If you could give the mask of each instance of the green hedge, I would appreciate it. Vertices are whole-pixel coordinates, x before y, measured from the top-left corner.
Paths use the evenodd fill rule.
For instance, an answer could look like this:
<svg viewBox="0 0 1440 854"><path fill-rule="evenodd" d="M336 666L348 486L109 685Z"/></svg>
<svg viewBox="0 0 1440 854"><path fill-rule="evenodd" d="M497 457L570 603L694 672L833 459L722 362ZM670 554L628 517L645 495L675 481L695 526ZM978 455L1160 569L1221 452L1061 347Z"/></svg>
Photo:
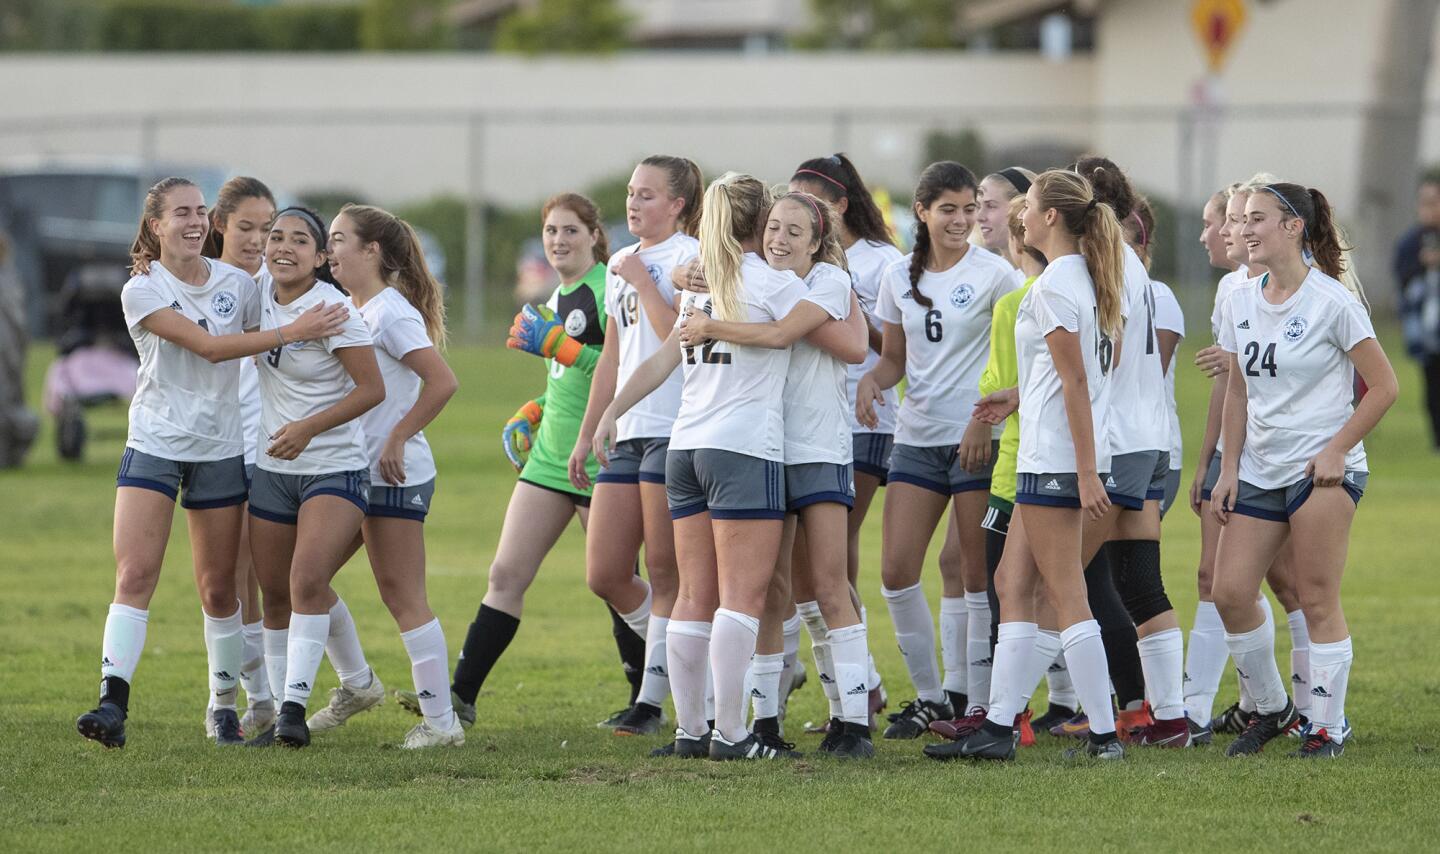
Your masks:
<svg viewBox="0 0 1440 854"><path fill-rule="evenodd" d="M348 51L360 49L361 6L254 6L200 5L172 0L119 0L102 8L97 40L103 49L119 51L217 51L240 50L285 51Z"/></svg>

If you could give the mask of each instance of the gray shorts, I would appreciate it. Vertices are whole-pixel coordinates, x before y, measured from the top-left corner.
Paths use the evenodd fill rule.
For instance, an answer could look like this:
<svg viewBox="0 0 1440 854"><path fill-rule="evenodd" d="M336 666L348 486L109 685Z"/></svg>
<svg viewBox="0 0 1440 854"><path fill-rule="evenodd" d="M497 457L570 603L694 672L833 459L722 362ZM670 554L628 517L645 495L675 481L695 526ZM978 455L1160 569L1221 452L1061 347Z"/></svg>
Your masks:
<svg viewBox="0 0 1440 854"><path fill-rule="evenodd" d="M1167 473L1164 490L1164 494L1161 500L1160 509L1162 520L1174 503L1180 490L1182 479L1182 471L1178 469L1172 469Z"/></svg>
<svg viewBox="0 0 1440 854"><path fill-rule="evenodd" d="M246 501L247 487L243 454L217 461L191 462L178 462L147 454L136 449L127 447L122 456L116 479L116 486L148 489L165 495L173 501L183 488L180 505L187 509L209 509L239 505Z"/></svg>
<svg viewBox="0 0 1440 854"><path fill-rule="evenodd" d="M335 495L350 501L364 512L368 512L369 472L365 470L308 475L275 473L258 467L251 485L249 513L257 518L282 524L297 524L300 507L305 501L320 495Z"/></svg>
<svg viewBox="0 0 1440 854"><path fill-rule="evenodd" d="M632 439L617 443L608 454L609 464L601 468L595 483L635 484L642 482L662 484L666 482L666 462L669 437Z"/></svg>
<svg viewBox="0 0 1440 854"><path fill-rule="evenodd" d="M1221 472L1222 454L1217 450L1213 455L1206 472L1205 478L1202 485L1202 499L1206 501L1210 501L1212 492L1218 481Z"/></svg>
<svg viewBox="0 0 1440 854"><path fill-rule="evenodd" d="M668 505L673 519L679 519L707 511L715 519L783 519L785 514L785 466L779 462L718 449L671 450L667 453L666 488Z"/></svg>
<svg viewBox="0 0 1440 854"><path fill-rule="evenodd" d="M991 462L979 472L967 472L961 467L958 456L958 445L920 447L897 443L893 446L888 477L889 482L912 484L946 496L974 490L989 491L994 462L998 453L998 440L992 443Z"/></svg>
<svg viewBox="0 0 1440 854"><path fill-rule="evenodd" d="M1239 481L1233 512L1243 515L1270 521L1287 522L1312 494L1314 488L1313 479L1306 477L1283 488L1266 489L1256 486L1243 480ZM1348 470L1341 485L1349 497L1358 505L1368 483L1368 472Z"/></svg>
<svg viewBox="0 0 1440 854"><path fill-rule="evenodd" d="M883 433L852 433L852 451L854 472L873 476L879 480L882 487L887 483L893 447L893 434Z"/></svg>
<svg viewBox="0 0 1440 854"><path fill-rule="evenodd" d="M1113 456L1110 474L1102 479L1108 495L1113 503L1130 510L1141 510L1147 500L1163 500L1166 479L1169 472L1169 452L1156 450L1126 453Z"/></svg>
<svg viewBox="0 0 1440 854"><path fill-rule="evenodd" d="M784 466L788 511L796 511L807 506L819 503L830 502L841 504L848 508L853 508L855 491L852 465L829 463L804 463Z"/></svg>
<svg viewBox="0 0 1440 854"><path fill-rule="evenodd" d="M1029 504L1047 506L1076 508L1080 507L1078 484L1078 477L1076 473L1018 473L1015 504Z"/></svg>
<svg viewBox="0 0 1440 854"><path fill-rule="evenodd" d="M423 522L430 509L435 489L435 479L413 486L393 486L386 484L372 484L369 486L366 516L398 518Z"/></svg>

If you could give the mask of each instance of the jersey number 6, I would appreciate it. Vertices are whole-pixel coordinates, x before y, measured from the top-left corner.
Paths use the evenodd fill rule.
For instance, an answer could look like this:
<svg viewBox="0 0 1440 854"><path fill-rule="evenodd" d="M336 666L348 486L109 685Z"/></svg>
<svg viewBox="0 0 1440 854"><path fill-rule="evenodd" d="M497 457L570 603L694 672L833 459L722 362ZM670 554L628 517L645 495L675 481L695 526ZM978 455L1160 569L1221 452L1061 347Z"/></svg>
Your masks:
<svg viewBox="0 0 1440 854"><path fill-rule="evenodd" d="M925 332L927 340L933 343L937 343L941 341L943 336L943 328L940 321L942 316L941 312L936 309L931 309L926 312L925 317Z"/></svg>

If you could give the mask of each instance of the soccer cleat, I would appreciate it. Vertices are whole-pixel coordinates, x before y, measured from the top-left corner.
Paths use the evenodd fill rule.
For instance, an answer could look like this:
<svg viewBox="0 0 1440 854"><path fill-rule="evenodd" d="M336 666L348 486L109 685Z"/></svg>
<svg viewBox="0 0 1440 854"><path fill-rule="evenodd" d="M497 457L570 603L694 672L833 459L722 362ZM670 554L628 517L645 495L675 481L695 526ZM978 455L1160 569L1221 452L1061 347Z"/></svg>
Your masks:
<svg viewBox="0 0 1440 854"><path fill-rule="evenodd" d="M1054 727L1074 717L1077 711L1059 704L1050 703L1046 712L1032 722L1033 729L1038 732L1050 733Z"/></svg>
<svg viewBox="0 0 1440 854"><path fill-rule="evenodd" d="M1077 712L1074 716L1063 722L1050 728L1051 735L1058 737L1081 738L1087 737L1090 732L1088 717L1084 712Z"/></svg>
<svg viewBox="0 0 1440 854"><path fill-rule="evenodd" d="M310 717L306 723L310 732L318 732L328 730L342 725L355 715L383 703L386 692L377 675L371 669L369 686L361 688L352 688L342 685L331 690L329 703Z"/></svg>
<svg viewBox="0 0 1440 854"><path fill-rule="evenodd" d="M1063 754L1064 758L1070 760L1085 758L1092 758L1098 760L1119 760L1124 758L1125 752L1123 743L1117 738L1112 738L1102 743L1097 744L1091 738L1087 737L1082 745L1068 749Z"/></svg>
<svg viewBox="0 0 1440 854"><path fill-rule="evenodd" d="M423 720L407 733L401 746L404 749L421 749L435 747L459 747L464 745L465 741L464 729L456 716L450 729L444 730L432 726L428 720Z"/></svg>
<svg viewBox="0 0 1440 854"><path fill-rule="evenodd" d="M707 733L701 736L692 736L681 729L677 728L675 732L675 738L672 743L653 750L649 754L653 757L673 757L683 759L696 759L709 757L710 753L711 735Z"/></svg>
<svg viewBox="0 0 1440 854"><path fill-rule="evenodd" d="M1130 742L1143 746L1174 748L1184 748L1191 745L1191 723L1188 718L1183 717L1171 720L1157 720L1148 726L1132 731Z"/></svg>
<svg viewBox="0 0 1440 854"><path fill-rule="evenodd" d="M1236 702L1210 721L1209 727L1212 732L1218 734L1239 734L1244 732L1254 712L1243 711Z"/></svg>
<svg viewBox="0 0 1440 854"><path fill-rule="evenodd" d="M126 742L125 721L127 716L125 711L115 704L102 702L98 707L80 716L76 722L77 731L84 737L98 742L107 748L123 748Z"/></svg>
<svg viewBox="0 0 1440 854"><path fill-rule="evenodd" d="M253 738L246 742L245 746L253 748L263 748L272 747L277 744L276 737L276 728L273 724Z"/></svg>
<svg viewBox="0 0 1440 854"><path fill-rule="evenodd" d="M1194 746L1207 746L1211 744L1213 740L1213 736L1212 732L1208 726L1203 726L1187 718L1190 735L1190 743Z"/></svg>
<svg viewBox="0 0 1440 854"><path fill-rule="evenodd" d="M241 734L240 723L237 713L234 709L215 709L212 715L213 727L215 734L215 741L217 746L234 746L243 745L245 742Z"/></svg>
<svg viewBox="0 0 1440 854"><path fill-rule="evenodd" d="M1306 735L1301 747L1287 755L1293 758L1338 758L1344 753L1344 743L1335 741L1330 738L1326 729L1322 727Z"/></svg>
<svg viewBox="0 0 1440 854"><path fill-rule="evenodd" d="M274 741L280 745L297 749L308 746L310 742L310 730L304 718L305 707L293 701L286 701L281 706L274 729Z"/></svg>
<svg viewBox="0 0 1440 854"><path fill-rule="evenodd" d="M875 751L869 726L847 722L836 728L839 734L829 753L833 758L849 760L873 758Z"/></svg>
<svg viewBox="0 0 1440 854"><path fill-rule="evenodd" d="M709 758L714 761L787 759L800 758L801 755L793 750L794 744L768 738L762 739L753 733L748 734L745 738L733 743L726 740L717 730L712 734L709 750Z"/></svg>
<svg viewBox="0 0 1440 854"><path fill-rule="evenodd" d="M625 712L613 728L613 733L618 736L651 735L657 733L664 722L663 712L655 707L645 703L637 703Z"/></svg>
<svg viewBox="0 0 1440 854"><path fill-rule="evenodd" d="M947 761L959 758L1000 761L1009 761L1014 759L1019 737L1018 731L996 732L982 726L961 740L937 744L928 745L922 750L925 756L940 761Z"/></svg>
<svg viewBox="0 0 1440 854"><path fill-rule="evenodd" d="M783 754L790 753L797 759L801 754L794 750L796 744L785 741L778 730L762 729L758 727L752 732L752 737L765 747L775 750L785 758Z"/></svg>
<svg viewBox="0 0 1440 854"><path fill-rule="evenodd" d="M1029 747L1034 746L1036 742L1035 735L1031 722L1032 712L1028 707L1017 717L1014 725L1020 736L1019 741L1019 747Z"/></svg>
<svg viewBox="0 0 1440 854"><path fill-rule="evenodd" d="M824 737L817 748L817 752L824 753L829 753L833 751L844 733L845 728L842 720L837 717L832 717L821 727L813 731L824 733Z"/></svg>
<svg viewBox="0 0 1440 854"><path fill-rule="evenodd" d="M961 740L979 730L986 717L987 712L981 708L963 717L946 720L938 720L930 723L928 728L930 732L952 741Z"/></svg>
<svg viewBox="0 0 1440 854"><path fill-rule="evenodd" d="M251 733L260 733L272 726L276 716L276 707L273 700L266 700L249 705L245 714L241 717L240 726L242 734Z"/></svg>
<svg viewBox="0 0 1440 854"><path fill-rule="evenodd" d="M627 707L614 711L604 719L596 723L596 728L607 729L614 729L625 717L633 708L633 706L627 706Z"/></svg>
<svg viewBox="0 0 1440 854"><path fill-rule="evenodd" d="M1296 722L1284 732L1286 736L1297 739L1302 739L1306 737L1312 727L1310 721L1306 715L1299 713Z"/></svg>
<svg viewBox="0 0 1440 854"><path fill-rule="evenodd" d="M1253 715L1245 730L1228 746L1226 756L1241 756L1258 754L1262 751L1266 743L1282 734L1295 725L1299 716L1292 703L1287 700L1286 706L1280 712Z"/></svg>
<svg viewBox="0 0 1440 854"><path fill-rule="evenodd" d="M453 690L451 696L453 709L462 727L468 729L476 722L476 708L474 704L464 702ZM415 692L396 690L394 695L399 705L417 716L423 716L418 696Z"/></svg>
<svg viewBox="0 0 1440 854"><path fill-rule="evenodd" d="M884 732L883 737L887 739L914 739L926 732L933 721L954 718L953 709L947 704L917 699L907 702Z"/></svg>
<svg viewBox="0 0 1440 854"><path fill-rule="evenodd" d="M1116 732L1118 737L1127 743L1135 741L1138 733L1153 724L1154 720L1148 702L1144 702L1140 708L1120 711L1116 716Z"/></svg>

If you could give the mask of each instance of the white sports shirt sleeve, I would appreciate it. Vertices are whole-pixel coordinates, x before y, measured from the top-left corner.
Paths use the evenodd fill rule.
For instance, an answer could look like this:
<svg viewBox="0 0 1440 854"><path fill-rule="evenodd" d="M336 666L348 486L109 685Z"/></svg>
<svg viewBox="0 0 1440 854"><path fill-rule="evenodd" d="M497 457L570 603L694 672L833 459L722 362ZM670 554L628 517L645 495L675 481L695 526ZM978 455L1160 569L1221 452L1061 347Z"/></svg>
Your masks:
<svg viewBox="0 0 1440 854"><path fill-rule="evenodd" d="M1166 396L1166 384L1156 332L1154 291L1148 272L1136 253L1126 245L1124 275L1126 303L1126 320L1119 362L1110 378L1112 399L1120 404L1110 408L1109 438L1112 453L1119 454L1170 449L1170 419Z"/></svg>
<svg viewBox="0 0 1440 854"><path fill-rule="evenodd" d="M1185 335L1183 311L1172 290L1164 282L1154 281L1153 286L1156 299L1155 322L1157 329L1175 333L1183 339ZM1171 440L1170 453L1170 469L1175 472L1183 468L1183 444L1181 427L1175 395L1175 379L1177 358L1180 352L1177 347L1165 376Z"/></svg>
<svg viewBox="0 0 1440 854"><path fill-rule="evenodd" d="M845 465L853 460L850 420L845 415L850 402L846 390L846 365L832 355L802 339L792 346L784 395L785 448L784 455L786 464L825 462ZM805 280L808 291L803 300L819 305L835 321L849 318L851 298L851 277L846 271L827 263L815 264Z"/></svg>
<svg viewBox="0 0 1440 854"><path fill-rule="evenodd" d="M879 330L883 321L875 314L886 268L905 257L894 245L858 239L846 252L847 263L856 297L870 324ZM860 424L854 413L859 379L876 367L881 355L867 347L867 352L864 361L857 365L847 365L846 393L848 402L847 417L852 433L894 434L900 398L895 387L882 391L882 403L877 403L874 409L878 422L873 429Z"/></svg>
<svg viewBox="0 0 1440 854"><path fill-rule="evenodd" d="M386 399L360 417L360 423L370 462L371 484L377 486L416 486L433 480L437 474L432 452L422 430L406 440L403 453L405 480L398 484L389 483L381 474L379 460L384 446L395 426L413 408L423 386L421 378L401 361L409 353L434 347L419 311L399 292L388 286L358 310L373 336L375 353L386 388Z"/></svg>

